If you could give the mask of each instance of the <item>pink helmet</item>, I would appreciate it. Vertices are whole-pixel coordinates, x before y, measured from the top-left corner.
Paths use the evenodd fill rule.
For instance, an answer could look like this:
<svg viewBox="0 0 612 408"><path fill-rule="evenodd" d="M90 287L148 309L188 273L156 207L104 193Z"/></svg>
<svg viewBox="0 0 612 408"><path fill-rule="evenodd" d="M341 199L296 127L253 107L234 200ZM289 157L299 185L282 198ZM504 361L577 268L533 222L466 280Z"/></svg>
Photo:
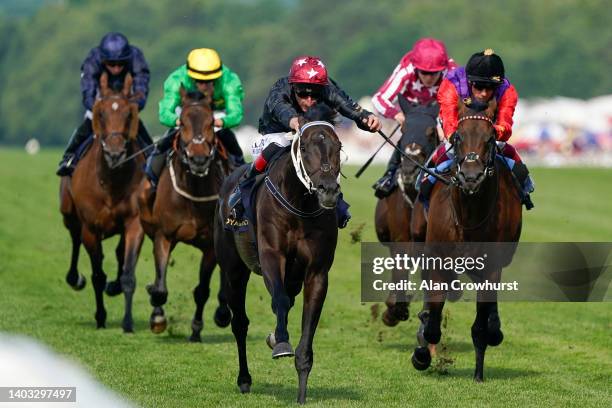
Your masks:
<svg viewBox="0 0 612 408"><path fill-rule="evenodd" d="M445 70L448 66L448 57L446 48L443 42L432 38L423 38L416 41L410 53L410 60L414 67L422 71L435 72Z"/></svg>
<svg viewBox="0 0 612 408"><path fill-rule="evenodd" d="M300 56L293 61L290 69L288 81L290 83L303 83L323 85L327 85L328 81L328 77L326 67L318 57L310 56Z"/></svg>

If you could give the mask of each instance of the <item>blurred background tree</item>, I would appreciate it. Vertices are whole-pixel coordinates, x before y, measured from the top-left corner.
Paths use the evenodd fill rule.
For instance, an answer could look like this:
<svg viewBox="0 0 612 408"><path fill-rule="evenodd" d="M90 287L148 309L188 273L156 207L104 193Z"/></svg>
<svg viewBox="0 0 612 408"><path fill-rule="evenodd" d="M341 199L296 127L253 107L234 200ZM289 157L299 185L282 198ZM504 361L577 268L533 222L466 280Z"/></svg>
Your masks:
<svg viewBox="0 0 612 408"><path fill-rule="evenodd" d="M287 73L291 60L299 54L313 54L323 57L332 76L355 98L373 93L418 38L430 35L445 41L450 54L462 65L473 52L492 47L503 57L508 75L522 97L544 97L558 95L585 98L611 93L612 77L609 73L612 62L612 8L603 0L567 0L552 2L525 0L510 2L498 0L475 0L469 3L457 0L441 2L417 1L412 2L356 0L330 2L326 0L184 0L178 3L170 0L109 0L102 2L87 0L2 0L0 7L0 143L19 144L34 136L44 144L64 144L83 115L79 85L80 64L91 47L95 46L107 31L121 31L146 54L152 73L150 97L142 117L154 135L164 130L157 120L157 103L161 96L163 79L175 68L183 63L189 50L198 47L215 47L226 64L241 76L246 90L245 123L256 125L267 91L277 78Z"/></svg>

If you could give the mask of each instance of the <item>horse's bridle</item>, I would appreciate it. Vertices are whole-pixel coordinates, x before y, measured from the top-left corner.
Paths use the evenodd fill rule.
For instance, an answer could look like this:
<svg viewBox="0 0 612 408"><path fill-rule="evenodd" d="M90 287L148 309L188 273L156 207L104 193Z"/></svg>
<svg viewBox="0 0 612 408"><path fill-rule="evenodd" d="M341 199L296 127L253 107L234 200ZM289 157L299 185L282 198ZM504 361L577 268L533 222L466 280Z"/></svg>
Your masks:
<svg viewBox="0 0 612 408"><path fill-rule="evenodd" d="M310 194L317 192L317 188L312 181L309 176L304 165L301 153L301 136L306 129L312 126L326 126L331 128L335 133L335 128L333 124L325 121L313 121L305 124L300 128L298 133L294 137L291 146L291 158L298 178ZM314 171L320 171L324 173L327 173L331 171L331 166L327 161L323 161L320 168Z"/></svg>
<svg viewBox="0 0 612 408"><path fill-rule="evenodd" d="M216 157L217 153L217 145L213 142L210 146L210 154L207 158L207 163L202 171L198 172L194 172L191 168L190 158L187 154L187 148L191 145L199 145L207 143L202 133L193 137L189 142L185 143L180 136L184 126L182 121L176 136L178 140L180 148L174 150L179 150L179 157L182 163L186 165L188 171L198 177L204 177L208 174L210 167L210 163L212 163ZM184 105L185 107L196 106L205 106L200 101L196 101Z"/></svg>
<svg viewBox="0 0 612 408"><path fill-rule="evenodd" d="M496 150L495 145L496 141L494 136L487 141L489 148L489 156L485 163L476 152L468 152L462 157L460 159L456 153L455 158L455 164L458 174L461 170L461 165L466 162L476 162L482 166L485 177L489 177L494 174ZM492 128L494 124L491 119L483 115L468 115L460 118L459 117L458 124L466 120L482 120L488 122ZM453 140L453 144L455 147L455 152L457 152L456 146L461 143L464 137L456 130ZM453 183L459 185L460 183L456 176L453 176Z"/></svg>
<svg viewBox="0 0 612 408"><path fill-rule="evenodd" d="M111 132L110 134L104 135L105 137L100 136L100 143L102 147L104 153L111 154L111 153L108 149L105 139L106 138L122 137L124 139L123 144L126 150L127 146L131 141L127 134L127 130L123 132ZM100 98L101 101L106 100L120 100L125 99L129 102L129 98L128 98L121 94L122 95L111 95L105 96ZM117 110L116 105L112 105L112 110ZM99 136L94 134L94 139Z"/></svg>

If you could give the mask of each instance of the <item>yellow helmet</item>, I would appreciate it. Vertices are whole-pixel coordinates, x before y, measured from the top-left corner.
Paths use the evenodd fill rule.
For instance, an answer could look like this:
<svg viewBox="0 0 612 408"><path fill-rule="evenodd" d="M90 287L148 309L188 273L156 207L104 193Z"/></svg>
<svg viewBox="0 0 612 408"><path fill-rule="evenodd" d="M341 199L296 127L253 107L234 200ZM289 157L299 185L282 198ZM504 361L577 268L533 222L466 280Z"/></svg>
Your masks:
<svg viewBox="0 0 612 408"><path fill-rule="evenodd" d="M193 49L188 55L187 60L187 72L190 77L196 80L213 80L222 76L222 65L221 60L218 54L215 50L207 48Z"/></svg>

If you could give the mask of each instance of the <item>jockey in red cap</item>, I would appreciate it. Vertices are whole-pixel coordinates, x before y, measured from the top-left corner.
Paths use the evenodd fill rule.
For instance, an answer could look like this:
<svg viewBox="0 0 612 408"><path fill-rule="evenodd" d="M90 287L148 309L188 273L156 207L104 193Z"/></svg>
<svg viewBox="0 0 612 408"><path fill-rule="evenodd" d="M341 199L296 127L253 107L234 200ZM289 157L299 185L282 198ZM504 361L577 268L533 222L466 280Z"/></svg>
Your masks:
<svg viewBox="0 0 612 408"><path fill-rule="evenodd" d="M298 118L317 104L324 104L333 110L354 121L360 129L376 133L381 127L381 123L377 116L364 109L350 98L328 75L325 65L318 57L310 56L300 56L293 61L288 76L280 79L273 85L265 102L263 113L259 121L259 136L252 145L252 153L254 161L241 186L248 186L256 175L264 172L268 162L276 153L291 143L291 131L299 132L299 126ZM237 188L230 197L228 203L229 207L234 209L234 219L242 218L244 209L241 202L241 191ZM344 227L350 216L344 213L339 220L340 227Z"/></svg>
<svg viewBox="0 0 612 408"><path fill-rule="evenodd" d="M411 51L405 54L390 76L373 96L372 101L374 106L381 114L390 119L394 119L402 126L405 121L405 117L398 104L398 94L404 96L409 102L424 105L435 102L439 86L446 74L457 66L452 58L447 55L446 47L443 42L432 38L422 38L415 43ZM395 174L400 164L401 158L399 152L394 151L389 161L385 174L373 187L376 191L375 195L380 198L388 196L396 187Z"/></svg>
<svg viewBox="0 0 612 408"><path fill-rule="evenodd" d="M440 113L445 137L452 140L452 136L457 129L458 121L458 104L460 99L468 105L474 101L487 104L493 97L497 100L497 105L494 126L497 136L497 143L503 156L507 158L512 171L521 185L523 192L523 202L528 210L534 207L529 195L533 191L534 187L527 168L515 148L507 142L512 133L513 116L518 100L518 95L516 89L505 76L505 71L502 59L490 48L485 51L473 54L466 65L451 72L441 83L437 98L440 105ZM453 155L450 142L442 143L434 153L431 160L432 164L436 166L452 158ZM433 179L428 176L423 178L420 188L422 196L427 200L431 189Z"/></svg>

